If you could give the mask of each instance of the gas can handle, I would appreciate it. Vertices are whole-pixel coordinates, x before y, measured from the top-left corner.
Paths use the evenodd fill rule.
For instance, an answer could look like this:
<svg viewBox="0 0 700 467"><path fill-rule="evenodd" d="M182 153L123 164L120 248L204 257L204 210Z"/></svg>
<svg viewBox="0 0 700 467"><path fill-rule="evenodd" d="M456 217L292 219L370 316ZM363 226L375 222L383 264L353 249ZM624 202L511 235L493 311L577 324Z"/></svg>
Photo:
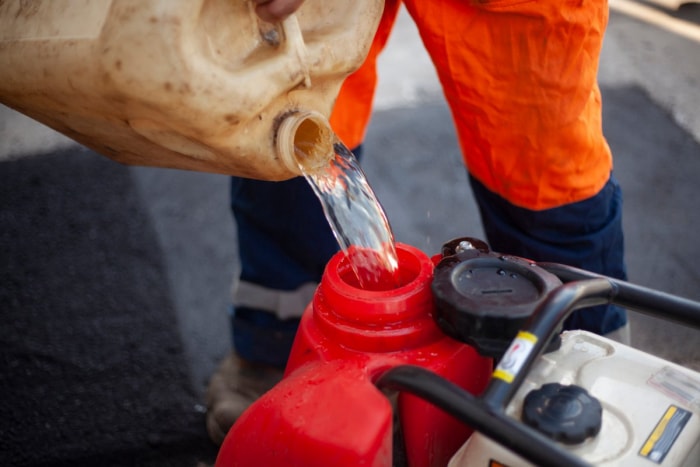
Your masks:
<svg viewBox="0 0 700 467"><path fill-rule="evenodd" d="M292 14L283 20L281 24L284 36L285 48L287 52L296 54L304 77L303 84L305 88L310 88L311 84L307 53L307 52L300 26L296 15Z"/></svg>

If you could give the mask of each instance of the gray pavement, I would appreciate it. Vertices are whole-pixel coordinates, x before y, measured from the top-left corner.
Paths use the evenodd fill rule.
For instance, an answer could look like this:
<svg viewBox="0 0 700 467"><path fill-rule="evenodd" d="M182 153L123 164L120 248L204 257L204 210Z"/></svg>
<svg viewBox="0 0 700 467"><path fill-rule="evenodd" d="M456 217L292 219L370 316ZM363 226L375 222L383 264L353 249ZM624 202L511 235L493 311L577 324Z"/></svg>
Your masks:
<svg viewBox="0 0 700 467"><path fill-rule="evenodd" d="M205 438L201 397L208 377L229 349L227 311L232 273L236 270L235 231L228 208L228 181L225 176L140 167L124 167L97 155L0 106L0 395L0 465L34 466L61 465L194 465L212 463L217 450ZM700 178L700 139L697 71L700 67L697 43L613 11L601 68L605 132L615 155L616 173L625 193L624 217L629 275L632 282L700 301L700 210L697 204L697 182ZM462 234L484 238L447 111L429 64L416 52L417 38L403 15L385 56L376 111L366 141L364 169L388 215L397 239L434 254L443 242ZM700 370L699 332L632 312L633 346ZM417 69L397 72L396 63L407 63L407 56Z"/></svg>
<svg viewBox="0 0 700 467"><path fill-rule="evenodd" d="M195 465L198 460L213 460L215 452L203 429L204 417L199 395L192 385L165 257L174 253L161 248L152 220L130 170L77 146L60 151L35 155L0 164L0 311L0 466L109 465Z"/></svg>

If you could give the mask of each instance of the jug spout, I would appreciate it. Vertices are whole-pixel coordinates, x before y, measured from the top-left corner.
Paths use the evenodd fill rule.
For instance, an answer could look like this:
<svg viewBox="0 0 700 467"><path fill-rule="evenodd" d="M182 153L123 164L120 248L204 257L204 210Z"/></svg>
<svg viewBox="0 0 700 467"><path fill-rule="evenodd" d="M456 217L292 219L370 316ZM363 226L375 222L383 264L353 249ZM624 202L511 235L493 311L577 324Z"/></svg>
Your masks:
<svg viewBox="0 0 700 467"><path fill-rule="evenodd" d="M276 140L276 148L280 161L289 171L298 175L304 175L326 166L335 155L334 146L335 136L326 117L315 111L307 110L288 114L281 123L277 131Z"/></svg>

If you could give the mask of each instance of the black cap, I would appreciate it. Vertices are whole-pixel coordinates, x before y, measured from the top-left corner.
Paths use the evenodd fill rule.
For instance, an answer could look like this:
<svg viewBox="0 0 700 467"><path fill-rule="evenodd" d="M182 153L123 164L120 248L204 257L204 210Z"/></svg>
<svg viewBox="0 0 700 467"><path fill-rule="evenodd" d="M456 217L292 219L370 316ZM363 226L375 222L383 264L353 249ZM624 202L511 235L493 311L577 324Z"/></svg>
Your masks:
<svg viewBox="0 0 700 467"><path fill-rule="evenodd" d="M588 393L584 388L574 385L564 385L557 383L544 384L541 388L529 392L524 401L522 415L523 422L556 441L566 444L578 444L599 433L602 423L602 407L599 401Z"/></svg>
<svg viewBox="0 0 700 467"><path fill-rule="evenodd" d="M432 289L436 305L435 319L441 330L452 337L475 347L481 355L500 358L537 307L551 291L562 284L557 277L541 268L533 262L518 257L491 252L482 241L470 238L460 238L445 244L442 251L442 259L435 268ZM558 348L559 341L557 335L547 350Z"/></svg>

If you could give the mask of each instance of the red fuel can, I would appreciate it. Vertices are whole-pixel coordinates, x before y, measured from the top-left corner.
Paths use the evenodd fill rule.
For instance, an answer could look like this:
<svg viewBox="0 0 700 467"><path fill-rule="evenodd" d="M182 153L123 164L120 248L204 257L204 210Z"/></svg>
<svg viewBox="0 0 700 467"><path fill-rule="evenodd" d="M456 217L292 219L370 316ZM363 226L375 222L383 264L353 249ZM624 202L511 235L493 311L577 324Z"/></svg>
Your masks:
<svg viewBox="0 0 700 467"><path fill-rule="evenodd" d="M311 304L305 310L287 366L284 379L251 406L230 430L218 455L216 466L349 466L391 466L393 461L393 413L391 401L372 383L386 371L396 366L409 364L423 367L457 384L473 394L479 394L486 386L492 372L492 360L479 356L474 349L443 334L433 320L433 296L430 288L434 264L422 251L407 245L397 244L401 285L382 291L360 289L345 254L339 253L330 260ZM410 466L444 466L471 433L470 429L425 401L408 394L400 394L397 403L407 462Z"/></svg>

